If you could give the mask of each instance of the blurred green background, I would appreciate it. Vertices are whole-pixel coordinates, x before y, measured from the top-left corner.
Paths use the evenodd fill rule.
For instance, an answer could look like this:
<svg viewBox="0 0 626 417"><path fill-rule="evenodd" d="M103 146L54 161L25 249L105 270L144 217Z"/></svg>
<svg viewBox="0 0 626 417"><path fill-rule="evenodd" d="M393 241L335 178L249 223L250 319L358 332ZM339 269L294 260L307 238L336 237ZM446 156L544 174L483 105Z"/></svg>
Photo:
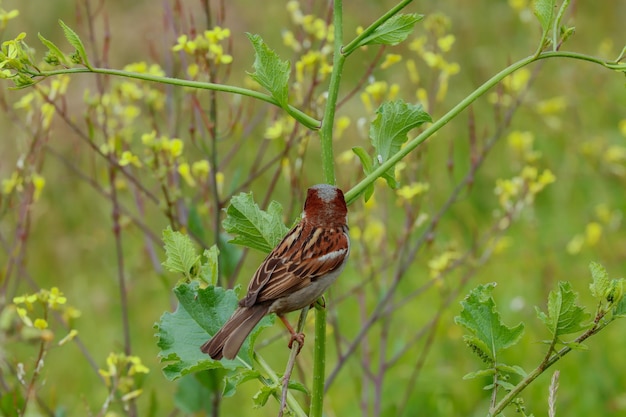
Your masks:
<svg viewBox="0 0 626 417"><path fill-rule="evenodd" d="M528 327L521 344L507 352L506 362L531 369L544 355L546 333L535 318L534 305L544 308L548 293L559 280L571 280L583 303L593 310L588 290L588 265L593 259L605 265L612 277L623 276L626 269L626 236L622 218L626 205L626 156L608 161L602 152L612 146L626 148L626 93L624 76L578 60L550 60L542 62L535 82L512 122L511 130L532 131L544 167L550 168L557 178L509 230L509 247L480 269L467 289L483 282L499 282L495 294L505 322L512 325L524 320ZM82 341L101 369L109 352L124 350L110 204L57 160L49 158L42 169L47 182L41 198L33 208L25 269L41 287L58 286L82 315L75 323ZM434 120L507 64L533 53L540 33L532 15L512 8L512 2L492 1L443 1L411 4L406 11L429 15L441 13L449 18L456 40L447 59L459 63L460 73L450 78L448 96L431 112ZM123 231L133 350L151 370L144 380L144 394L139 400L140 415L146 415L150 403L157 404L157 415L169 415L178 384L166 380L160 372L153 326L163 312L173 309L171 289L180 277L156 273L144 246L144 237L136 228L128 226ZM626 415L626 357L623 353L625 323L618 323L588 342L589 350L573 353L555 366L561 373L558 407L560 416ZM433 349L409 399L407 415L485 415L490 398L481 388L487 381L462 381L462 376L480 366L461 340L462 330L452 323L460 308L455 302L438 327ZM444 246L454 244L465 248L492 220L498 203L493 191L496 179L516 175L516 163L504 139L495 146L469 192L442 218L436 242L418 260L409 274L416 282L404 282L402 291L410 293L415 284L428 280L427 259ZM132 2L111 1L90 7L103 7L110 26L109 66L115 69L136 61L158 62L167 71L169 50L175 43L175 35L162 29L173 4L140 0ZM95 414L106 398L107 391L76 346L72 344L50 350L41 381L40 395L49 403L67 411L67 416ZM254 58L244 32L257 33L284 58L290 57L281 40L281 29L290 26L285 2L265 2L259 14L259 2L235 1L225 3L225 26L231 28L234 62L228 84L243 85ZM577 32L563 48L614 59L626 42L626 2L573 2L568 22ZM439 207L468 167L468 117L466 111L429 141L423 171L431 184L428 211ZM40 55L43 50L35 37L38 32L60 45L65 45L57 20L62 19L87 40L83 2L60 0L49 2L3 0L3 9L20 9L20 16L9 24L1 40L11 39L24 30L28 42ZM356 360L346 365L326 400L328 415L361 415L360 366ZM0 179L9 177L30 139L6 114L0 114ZM97 177L104 174L62 122L56 121L49 145ZM346 39L393 6L393 1L345 2ZM243 386L234 399L224 399L224 415L275 415L276 403L263 410L251 410L256 381ZM393 410L414 362L408 361L395 368L384 381L383 415L395 415ZM422 298L403 309L406 321L394 321L394 331L410 333L412 327L430 318L438 299ZM403 226L393 193L379 186L376 199L381 209L371 214L382 218L388 230L399 234ZM549 375L544 375L524 393L529 411L546 416ZM95 89L93 75L75 75L70 82L68 107L80 121L84 88ZM9 340L1 349L4 361L32 363L36 351L33 345ZM353 55L347 65L343 95L354 85L377 48ZM493 106L485 96L473 106L478 136L487 135L494 123ZM602 225L601 237L573 254L567 251L568 243L577 235L583 236L591 221ZM17 215L15 207L3 206L0 228L5 239L12 239ZM350 265L331 293L344 295L362 279ZM338 155L356 145L366 146L354 123L335 148ZM305 170L307 185L322 181L315 154L318 145L312 143ZM338 183L347 190L361 173L357 165L345 164L338 167ZM376 78L406 86L406 71L399 65L375 73ZM186 17L202 28L200 1L180 0ZM538 102L561 96L566 103L562 111L547 115L538 110ZM169 222L155 208L146 214L145 221L157 235ZM249 256L238 281L244 286L263 255L255 253ZM365 114L357 95L340 110L355 120ZM9 106L27 92L6 90L9 83L3 82L2 98ZM237 163L248 164L256 156L256 147L237 155ZM339 306L340 316L349 317L355 307L349 299ZM454 171L450 174L447 167L449 143L454 142ZM414 89L405 88L398 95L406 101L416 101ZM264 177L250 187L261 196L268 179ZM409 56L408 42L386 51ZM611 220L603 223L597 207L608 209ZM282 369L287 353L272 359L277 369ZM278 187L272 198L281 202L287 198ZM20 282L18 293L31 291L27 282ZM358 332L346 322L348 339ZM423 27L419 22L412 38L422 35ZM423 83L434 82L426 68ZM261 141L264 124L254 129ZM8 254L0 252L0 265L5 264ZM103 29L101 19L94 29L100 35ZM350 209L362 213L360 201ZM219 95L218 100L233 101L231 96ZM586 153L592 143L600 151ZM375 304L375 293L370 293L368 303ZM329 367L337 359L329 355Z"/></svg>

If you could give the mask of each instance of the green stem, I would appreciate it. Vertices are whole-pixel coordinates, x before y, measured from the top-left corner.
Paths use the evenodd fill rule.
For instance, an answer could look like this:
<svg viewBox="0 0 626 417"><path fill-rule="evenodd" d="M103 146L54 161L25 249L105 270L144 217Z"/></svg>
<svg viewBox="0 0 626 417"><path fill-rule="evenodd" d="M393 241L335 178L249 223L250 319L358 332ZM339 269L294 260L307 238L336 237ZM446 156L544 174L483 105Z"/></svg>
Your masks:
<svg viewBox="0 0 626 417"><path fill-rule="evenodd" d="M325 182L329 184L336 184L334 168L333 143L333 129L336 107L343 68L345 61L345 57L342 53L343 33L343 15L342 0L335 0L333 4L334 45L333 68L331 75L326 106L320 131L322 166ZM314 349L313 382L311 397L310 417L321 417L323 413L324 385L325 373L325 355L326 345L325 341L326 329L326 312L316 307L315 322L315 340Z"/></svg>
<svg viewBox="0 0 626 417"><path fill-rule="evenodd" d="M325 182L334 185L336 182L334 167L333 144L333 130L337 99L345 58L341 52L343 37L342 0L334 1L334 45L333 68L329 84L328 96L324 114L320 131L322 166Z"/></svg>
<svg viewBox="0 0 626 417"><path fill-rule="evenodd" d="M326 329L326 311L325 307L317 307L315 310L315 330L314 353L314 366L312 386L312 395L311 402L310 417L318 417L322 416L322 412L325 377L325 367Z"/></svg>
<svg viewBox="0 0 626 417"><path fill-rule="evenodd" d="M274 385L280 386L281 380L269 364L259 355L255 353L254 358L259 365L266 373ZM287 403L294 414L299 417L307 417L307 415L298 402L291 393L287 393Z"/></svg>
<svg viewBox="0 0 626 417"><path fill-rule="evenodd" d="M531 383L540 375L559 360L567 354L571 352L573 348L566 346L545 360L510 391L506 396L502 398L498 404L489 410L488 417L493 417L499 414ZM595 326L576 339L574 343L580 343L599 332L614 320L614 318L599 325ZM551 344L550 348L552 351L553 347Z"/></svg>
<svg viewBox="0 0 626 417"><path fill-rule="evenodd" d="M110 75L143 80L148 81L185 87L210 90L237 94L254 98L281 107L280 103L269 95L252 90L234 86L180 79L169 77L156 76L151 74L130 72L122 70L93 67L91 69L87 68L74 68L40 72L32 75L46 77L63 74L86 73L93 73ZM318 129L320 126L320 122L295 107L288 106L288 111L294 118L307 127L311 129Z"/></svg>
<svg viewBox="0 0 626 417"><path fill-rule="evenodd" d="M459 114L472 103L503 79L519 69L528 65L533 62L543 59L554 58L568 58L582 60L599 64L608 68L611 68L610 64L598 58L582 54L571 52L551 51L527 57L507 67L492 77L460 102L416 137L408 142L399 152L395 154L368 175L345 194L346 202L350 204L355 201L358 196L365 191L365 189L384 173L405 157L417 147Z"/></svg>
<svg viewBox="0 0 626 417"><path fill-rule="evenodd" d="M374 22L353 40L344 47L342 51L344 56L348 56L358 48L362 40L369 36L371 34L380 26L388 20L414 0L402 0L399 4L394 7Z"/></svg>

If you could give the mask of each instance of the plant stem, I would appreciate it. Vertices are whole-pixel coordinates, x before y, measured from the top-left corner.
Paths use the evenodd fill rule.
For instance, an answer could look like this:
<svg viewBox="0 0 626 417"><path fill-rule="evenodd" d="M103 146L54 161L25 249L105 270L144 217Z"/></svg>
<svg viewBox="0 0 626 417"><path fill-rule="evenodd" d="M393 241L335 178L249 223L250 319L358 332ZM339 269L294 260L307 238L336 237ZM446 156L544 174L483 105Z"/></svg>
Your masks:
<svg viewBox="0 0 626 417"><path fill-rule="evenodd" d="M320 131L320 136L322 152L322 168L326 183L334 185L336 182L334 170L334 162L332 141L333 139L333 129L338 93L342 75L343 66L345 62L345 58L341 51L343 38L342 0L334 1L333 19L334 29L334 44L333 67L329 84L328 95L327 101Z"/></svg>
<svg viewBox="0 0 626 417"><path fill-rule="evenodd" d="M567 354L571 352L573 348L569 346L565 346L553 355L547 355L545 359L529 374L521 381L504 397L500 401L500 402L489 410L488 416L493 417L499 414L531 383L546 370ZM596 334L604 328L614 320L614 318L610 318L612 319L595 325L575 340L574 343L578 344L581 343L588 338ZM553 350L553 345L551 345L549 350Z"/></svg>
<svg viewBox="0 0 626 417"><path fill-rule="evenodd" d="M322 416L322 411L325 377L325 367L326 329L326 308L322 306L315 308L315 330L314 353L314 363L312 387L312 393L310 415L312 417L317 417Z"/></svg>
<svg viewBox="0 0 626 417"><path fill-rule="evenodd" d="M599 64L608 68L612 68L605 61L595 57L572 52L551 51L542 53L536 56L532 55L510 65L493 76L470 94L416 137L408 142L400 151L391 157L363 179L345 194L346 201L348 205L355 201L358 196L365 191L366 188L411 152L417 147L445 125L486 92L505 78L519 69L539 60L558 57L582 60Z"/></svg>
<svg viewBox="0 0 626 417"><path fill-rule="evenodd" d="M259 355L255 353L254 358L260 366L267 374L274 385L280 385L280 378L276 374L270 365ZM307 417L307 415L302 408L298 402L291 393L287 393L287 403L295 416L300 417ZM271 385L269 382L265 382L268 386Z"/></svg>
<svg viewBox="0 0 626 417"><path fill-rule="evenodd" d="M31 74L33 76L39 76L46 77L64 74L87 73L105 74L154 82L191 88L218 91L242 95L258 99L274 105L278 107L282 106L271 96L252 90L234 86L212 83L180 79L169 77L157 76L145 73L138 73L121 70L105 68L92 67L91 69L87 68L73 68L40 72ZM294 107L288 105L288 111L294 118L307 127L311 129L318 129L321 122L317 120Z"/></svg>

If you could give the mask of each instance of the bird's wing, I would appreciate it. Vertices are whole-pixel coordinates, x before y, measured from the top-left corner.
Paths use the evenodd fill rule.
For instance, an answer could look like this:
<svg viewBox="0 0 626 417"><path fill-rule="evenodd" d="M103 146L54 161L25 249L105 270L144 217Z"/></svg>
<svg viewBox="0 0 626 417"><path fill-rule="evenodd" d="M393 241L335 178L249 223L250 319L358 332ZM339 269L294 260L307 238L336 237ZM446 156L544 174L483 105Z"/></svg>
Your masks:
<svg viewBox="0 0 626 417"><path fill-rule="evenodd" d="M344 228L326 228L314 227L299 223L268 256L255 273L248 289L248 293L239 305L248 306L267 301L271 301L281 298L307 286L318 277L326 275L342 265L349 251L349 240Z"/></svg>

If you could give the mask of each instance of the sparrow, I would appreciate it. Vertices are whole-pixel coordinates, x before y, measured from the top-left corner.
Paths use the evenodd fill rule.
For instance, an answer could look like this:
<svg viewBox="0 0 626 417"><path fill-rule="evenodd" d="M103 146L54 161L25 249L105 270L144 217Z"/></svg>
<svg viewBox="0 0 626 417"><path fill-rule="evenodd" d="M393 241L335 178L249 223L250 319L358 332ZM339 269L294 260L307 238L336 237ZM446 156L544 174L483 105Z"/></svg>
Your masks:
<svg viewBox="0 0 626 417"><path fill-rule="evenodd" d="M247 336L264 316L275 312L291 333L289 348L296 339L302 347L305 335L296 333L284 316L287 313L301 309L315 302L336 279L343 269L349 256L350 248L347 221L347 207L343 193L340 189L330 185L320 184L309 188L307 194L301 219L269 254L255 272L249 285L245 297L239 301L238 307L230 318L212 338L201 346L201 350L215 360L235 358Z"/></svg>

